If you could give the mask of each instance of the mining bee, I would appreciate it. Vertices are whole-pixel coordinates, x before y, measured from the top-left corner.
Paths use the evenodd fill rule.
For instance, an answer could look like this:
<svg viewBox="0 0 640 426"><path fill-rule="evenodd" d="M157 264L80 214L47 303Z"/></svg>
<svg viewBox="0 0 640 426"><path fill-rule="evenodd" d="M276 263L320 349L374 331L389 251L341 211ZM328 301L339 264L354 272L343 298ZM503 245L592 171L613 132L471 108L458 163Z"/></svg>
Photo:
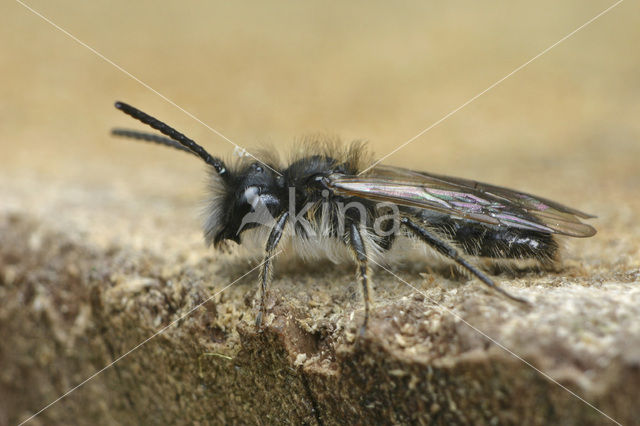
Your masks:
<svg viewBox="0 0 640 426"><path fill-rule="evenodd" d="M469 180L379 164L361 173L371 162L364 143L354 143L345 146L313 140L306 141L302 150L284 167L275 158L263 162L244 154L232 166L227 164L172 127L125 103L116 102L114 107L167 136L116 128L111 134L152 142L182 150L198 156L209 166L211 173L211 191L204 229L206 244L219 248L230 242L242 244L249 240L262 239L265 256L260 275L261 300L255 324L260 327L266 312L266 302L272 270L272 258L283 238L289 239L296 252L308 257L324 255L332 259L349 256L354 260L364 299L364 319L360 333L366 330L371 300L370 262L378 263L402 240L427 246L454 262L489 287L514 301L528 303L498 287L488 276L467 260L465 256L494 259L522 259L548 265L556 259L558 248L555 236L589 237L597 233L593 227L580 221L593 216L540 197L506 188Z"/></svg>

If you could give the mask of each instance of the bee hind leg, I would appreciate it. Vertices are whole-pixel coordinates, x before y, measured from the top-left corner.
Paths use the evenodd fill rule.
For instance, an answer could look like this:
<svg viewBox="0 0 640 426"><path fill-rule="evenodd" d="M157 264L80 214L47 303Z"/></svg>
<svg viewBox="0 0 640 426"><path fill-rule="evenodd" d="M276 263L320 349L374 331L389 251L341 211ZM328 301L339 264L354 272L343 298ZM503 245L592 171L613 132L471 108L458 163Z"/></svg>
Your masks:
<svg viewBox="0 0 640 426"><path fill-rule="evenodd" d="M458 251L443 241L423 227L407 217L402 217L400 223L419 239L445 256L451 259L475 276L488 287L512 300L529 305L531 303L526 300L512 295L498 286L487 276L459 255Z"/></svg>

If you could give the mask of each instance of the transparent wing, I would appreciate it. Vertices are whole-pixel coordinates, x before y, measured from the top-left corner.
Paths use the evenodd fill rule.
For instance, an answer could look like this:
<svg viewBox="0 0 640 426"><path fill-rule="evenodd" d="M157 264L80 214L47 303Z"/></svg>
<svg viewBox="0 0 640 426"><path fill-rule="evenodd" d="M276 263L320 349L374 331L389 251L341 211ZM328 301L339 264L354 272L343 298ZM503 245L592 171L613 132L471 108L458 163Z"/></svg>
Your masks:
<svg viewBox="0 0 640 426"><path fill-rule="evenodd" d="M590 237L597 231L589 225L581 222L579 218L592 218L593 216L540 197L506 188L464 179L433 174L388 166L378 166L365 176L351 176L335 174L329 177L328 184L337 195L356 196L374 200L391 202L396 204L426 209L473 221L497 226L502 225L541 232L560 234L576 237Z"/></svg>

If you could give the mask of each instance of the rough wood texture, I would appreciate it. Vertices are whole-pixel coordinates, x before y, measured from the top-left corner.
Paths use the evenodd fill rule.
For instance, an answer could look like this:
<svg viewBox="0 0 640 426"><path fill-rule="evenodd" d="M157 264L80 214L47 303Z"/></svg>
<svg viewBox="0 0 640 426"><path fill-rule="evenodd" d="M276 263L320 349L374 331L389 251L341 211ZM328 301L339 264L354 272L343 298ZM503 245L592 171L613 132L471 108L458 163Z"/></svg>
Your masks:
<svg viewBox="0 0 640 426"><path fill-rule="evenodd" d="M383 270L374 270L375 304L367 337L354 338L363 312L352 266L302 262L288 255L278 258L264 333L255 331L257 276L255 271L225 290L257 263L244 252L216 253L203 247L197 209L205 191L203 167L186 154L109 138L110 127L135 125L111 106L116 99L132 103L176 126L215 153L230 158L233 147L14 2L3 6L0 113L0 425L17 424L166 327L161 333L34 418L29 424L342 424L346 423L523 424L613 424L608 419L496 344L504 346L620 423L640 423L640 198L640 107L637 74L640 52L629 40L639 40L638 2L625 2L390 158L389 163L517 187L598 215L594 239L563 241L563 259L556 271L501 272L494 277L502 287L536 302L529 311L513 304L428 258L393 261L393 271L417 289L410 288ZM349 139L366 138L379 156L389 152L605 8L600 2L511 2L492 9L479 2L427 3L398 5L302 3L237 5L168 3L151 9L145 2L34 2L42 13L238 143L250 149L266 139L283 154L295 137L323 128Z"/></svg>
<svg viewBox="0 0 640 426"><path fill-rule="evenodd" d="M26 216L4 213L0 221L1 250L0 257L2 311L0 331L2 375L0 389L3 422L14 423L45 402L49 402L169 324L176 323L41 415L43 423L74 423L79 417L102 423L160 423L223 422L335 424L345 422L440 423L528 423L601 424L603 416L466 325L464 320L545 372L618 421L632 425L640 415L635 396L640 382L639 273L637 269L612 277L585 278L573 268L552 274L521 274L502 283L518 288L537 304L528 312L468 283L446 290L416 274L401 274L419 286L424 295L404 288L382 271L377 271L377 303L367 337L355 339L359 302L349 268L303 268L294 260L275 282L269 308L268 327L258 334L253 326L256 273L250 275L192 312L188 313L250 267L230 257L220 262L168 259L123 247L103 250L80 238L57 232Z"/></svg>

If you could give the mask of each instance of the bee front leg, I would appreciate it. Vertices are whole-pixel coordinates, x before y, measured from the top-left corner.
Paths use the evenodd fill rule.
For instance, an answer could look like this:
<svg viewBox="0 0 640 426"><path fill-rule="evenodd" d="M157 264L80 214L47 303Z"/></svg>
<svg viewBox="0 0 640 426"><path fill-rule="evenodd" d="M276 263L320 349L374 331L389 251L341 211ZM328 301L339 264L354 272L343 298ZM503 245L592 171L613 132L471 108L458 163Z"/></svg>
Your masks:
<svg viewBox="0 0 640 426"><path fill-rule="evenodd" d="M256 318L256 327L261 327L263 317L266 315L266 301L268 289L268 285L271 279L272 271L272 260L274 256L274 252L282 236L289 216L289 212L285 212L279 216L274 227L272 228L265 247L265 256L260 273L261 294L260 309Z"/></svg>
<svg viewBox="0 0 640 426"><path fill-rule="evenodd" d="M371 298L372 293L370 288L368 260L364 242L360 231L357 224L351 223L349 226L348 240L349 246L353 252L357 265L357 274L362 286L365 312L363 324L360 329L360 337L365 334L368 322Z"/></svg>

